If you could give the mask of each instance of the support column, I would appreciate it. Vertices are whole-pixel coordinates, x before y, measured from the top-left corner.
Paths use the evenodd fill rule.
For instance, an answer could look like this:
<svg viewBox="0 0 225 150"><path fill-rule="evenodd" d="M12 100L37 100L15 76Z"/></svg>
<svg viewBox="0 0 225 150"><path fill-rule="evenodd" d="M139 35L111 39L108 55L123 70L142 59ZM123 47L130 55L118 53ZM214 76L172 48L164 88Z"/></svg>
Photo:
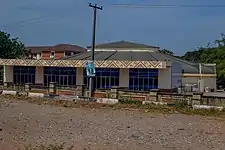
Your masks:
<svg viewBox="0 0 225 150"><path fill-rule="evenodd" d="M204 80L201 76L198 81L199 88L199 92L204 92L205 87L204 84Z"/></svg>
<svg viewBox="0 0 225 150"><path fill-rule="evenodd" d="M36 66L35 79L35 84L42 84L43 86L44 82L44 67L42 66Z"/></svg>
<svg viewBox="0 0 225 150"><path fill-rule="evenodd" d="M13 66L4 66L4 73L3 78L4 84L11 83L13 83L14 79L14 77Z"/></svg>
<svg viewBox="0 0 225 150"><path fill-rule="evenodd" d="M84 78L83 75L84 68L80 67L76 68L76 85L83 85L84 84L83 79Z"/></svg>
<svg viewBox="0 0 225 150"><path fill-rule="evenodd" d="M127 68L120 68L120 72L119 83L119 87L129 87L129 69Z"/></svg>
<svg viewBox="0 0 225 150"><path fill-rule="evenodd" d="M169 68L162 69L158 69L158 89L171 89L172 87L172 71L171 67L167 67Z"/></svg>

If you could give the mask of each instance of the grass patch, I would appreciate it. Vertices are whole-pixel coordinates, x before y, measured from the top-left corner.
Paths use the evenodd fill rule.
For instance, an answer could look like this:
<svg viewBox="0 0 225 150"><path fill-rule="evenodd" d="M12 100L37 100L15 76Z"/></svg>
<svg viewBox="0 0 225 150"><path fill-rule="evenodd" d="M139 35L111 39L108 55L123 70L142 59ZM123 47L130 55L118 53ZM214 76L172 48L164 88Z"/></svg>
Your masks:
<svg viewBox="0 0 225 150"><path fill-rule="evenodd" d="M142 101L130 100L119 100L119 103L122 104L131 104L140 105L138 106L142 105Z"/></svg>

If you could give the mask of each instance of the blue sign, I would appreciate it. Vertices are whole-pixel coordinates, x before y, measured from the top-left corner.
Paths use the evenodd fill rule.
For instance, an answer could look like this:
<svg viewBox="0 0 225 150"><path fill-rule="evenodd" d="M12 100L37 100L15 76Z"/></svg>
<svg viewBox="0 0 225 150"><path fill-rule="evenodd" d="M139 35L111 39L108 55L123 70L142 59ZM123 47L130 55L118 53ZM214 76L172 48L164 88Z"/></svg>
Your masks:
<svg viewBox="0 0 225 150"><path fill-rule="evenodd" d="M93 61L90 61L86 63L86 73L88 77L92 77L95 76L96 71L95 73L95 67Z"/></svg>

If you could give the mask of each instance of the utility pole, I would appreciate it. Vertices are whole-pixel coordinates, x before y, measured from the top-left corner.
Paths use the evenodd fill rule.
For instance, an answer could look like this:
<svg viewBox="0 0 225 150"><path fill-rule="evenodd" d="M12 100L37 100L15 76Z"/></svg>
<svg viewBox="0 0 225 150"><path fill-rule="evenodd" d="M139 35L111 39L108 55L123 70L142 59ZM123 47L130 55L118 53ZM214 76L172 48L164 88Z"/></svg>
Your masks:
<svg viewBox="0 0 225 150"><path fill-rule="evenodd" d="M202 89L202 85L203 87L202 82L202 65L203 64L199 63L199 92L203 92Z"/></svg>
<svg viewBox="0 0 225 150"><path fill-rule="evenodd" d="M103 8L102 6L100 7L97 6L97 4L93 5L90 3L89 2L89 7L93 8L93 29L92 33L93 31L92 36L92 47L91 60L94 65L94 60L95 44L96 28L96 19L97 9L100 10L104 9ZM89 98L92 97L93 85L93 78L91 75L89 78Z"/></svg>

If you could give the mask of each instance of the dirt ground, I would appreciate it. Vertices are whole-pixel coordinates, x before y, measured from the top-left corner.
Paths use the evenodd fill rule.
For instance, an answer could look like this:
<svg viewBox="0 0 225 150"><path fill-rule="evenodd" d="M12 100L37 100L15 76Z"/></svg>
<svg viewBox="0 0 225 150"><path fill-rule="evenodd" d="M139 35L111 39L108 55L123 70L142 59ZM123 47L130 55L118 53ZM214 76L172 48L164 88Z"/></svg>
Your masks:
<svg viewBox="0 0 225 150"><path fill-rule="evenodd" d="M9 150L21 148L30 145L34 146L37 145L63 144L67 147L71 146L75 146L74 149L83 149L86 147L90 147L93 149L101 148L116 149L130 149L145 150L149 149L158 150L168 149L189 150L204 150L211 149L220 150L225 150L225 130L224 121L220 121L217 119L208 118L200 116L189 116L180 114L168 115L153 114L144 112L121 110L115 110L108 108L101 109L79 108L68 108L45 105L40 105L24 102L0 100L0 150Z"/></svg>

